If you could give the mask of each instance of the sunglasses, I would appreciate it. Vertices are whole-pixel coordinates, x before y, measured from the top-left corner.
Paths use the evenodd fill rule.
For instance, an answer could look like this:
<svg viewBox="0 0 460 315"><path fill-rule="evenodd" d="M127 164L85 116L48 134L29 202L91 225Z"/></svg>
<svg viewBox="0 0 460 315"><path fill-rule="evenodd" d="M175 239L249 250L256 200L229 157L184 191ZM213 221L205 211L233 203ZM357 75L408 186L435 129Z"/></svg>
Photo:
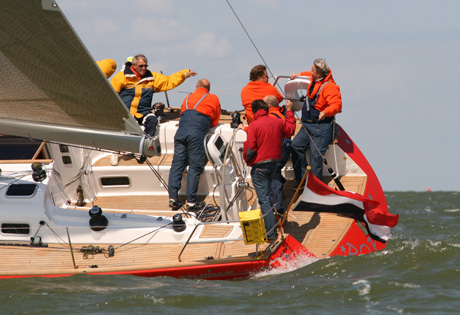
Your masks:
<svg viewBox="0 0 460 315"><path fill-rule="evenodd" d="M140 68L147 68L148 67L147 63L146 65L136 65Z"/></svg>

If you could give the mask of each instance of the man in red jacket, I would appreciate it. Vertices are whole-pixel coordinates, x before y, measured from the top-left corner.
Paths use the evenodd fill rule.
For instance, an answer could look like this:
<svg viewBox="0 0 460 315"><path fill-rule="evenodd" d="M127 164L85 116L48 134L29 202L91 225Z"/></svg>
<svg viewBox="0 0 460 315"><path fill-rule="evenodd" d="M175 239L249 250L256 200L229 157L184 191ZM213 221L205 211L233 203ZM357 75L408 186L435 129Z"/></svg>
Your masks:
<svg viewBox="0 0 460 315"><path fill-rule="evenodd" d="M282 139L282 159L277 165L276 171L271 183L270 196L271 203L275 205L277 213L282 216L285 212L283 197L283 187L286 180L281 173L282 169L290 158L291 150L290 146L292 141L291 137L294 133L296 125L295 124L292 128L290 136ZM287 110L286 111L286 106L280 106L278 101L276 97L272 95L268 95L263 99L267 104L269 108L269 116L274 117L280 119L284 121ZM293 106L290 100L286 100L286 105Z"/></svg>
<svg viewBox="0 0 460 315"><path fill-rule="evenodd" d="M267 237L268 241L276 240L275 219L272 204L269 197L270 185L278 163L282 157L282 138L290 137L295 126L295 119L292 110L292 103L286 105L287 109L286 120L279 119L268 115L268 105L262 100L256 100L252 102L252 110L255 118L254 122L249 125L247 132L247 138L243 148L243 156L249 167L252 166L251 173L252 182L257 194L261 210L264 216L265 227L267 232Z"/></svg>

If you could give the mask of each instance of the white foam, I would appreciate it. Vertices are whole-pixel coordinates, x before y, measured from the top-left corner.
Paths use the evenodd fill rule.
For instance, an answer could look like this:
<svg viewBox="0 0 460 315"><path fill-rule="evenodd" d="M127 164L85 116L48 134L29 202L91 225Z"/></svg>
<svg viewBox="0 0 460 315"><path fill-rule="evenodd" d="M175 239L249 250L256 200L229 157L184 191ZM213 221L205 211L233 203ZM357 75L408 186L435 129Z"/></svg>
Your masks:
<svg viewBox="0 0 460 315"><path fill-rule="evenodd" d="M360 288L358 289L358 293L361 297L362 296L369 294L371 289L371 286L368 280L363 280L365 279L361 280L360 280L353 282L353 285L360 286Z"/></svg>
<svg viewBox="0 0 460 315"><path fill-rule="evenodd" d="M254 274L252 278L257 278L274 275L278 275L290 272L301 268L311 264L319 260L318 258L312 257L306 257L308 256L301 257L297 256L296 259L287 261L280 258L275 259L273 262L281 265L278 267L270 268L270 269Z"/></svg>

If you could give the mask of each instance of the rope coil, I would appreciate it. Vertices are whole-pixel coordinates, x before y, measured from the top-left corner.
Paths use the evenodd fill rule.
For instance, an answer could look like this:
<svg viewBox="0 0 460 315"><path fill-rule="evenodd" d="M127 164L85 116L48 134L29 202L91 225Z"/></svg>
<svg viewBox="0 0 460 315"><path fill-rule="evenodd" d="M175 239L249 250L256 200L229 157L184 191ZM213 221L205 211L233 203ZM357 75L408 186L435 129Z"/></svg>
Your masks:
<svg viewBox="0 0 460 315"><path fill-rule="evenodd" d="M110 244L107 249L99 246L89 245L87 246L83 246L79 251L84 254L83 255L83 259L90 259L94 258L95 255L99 254L103 254L106 258L113 257L114 255L114 247Z"/></svg>

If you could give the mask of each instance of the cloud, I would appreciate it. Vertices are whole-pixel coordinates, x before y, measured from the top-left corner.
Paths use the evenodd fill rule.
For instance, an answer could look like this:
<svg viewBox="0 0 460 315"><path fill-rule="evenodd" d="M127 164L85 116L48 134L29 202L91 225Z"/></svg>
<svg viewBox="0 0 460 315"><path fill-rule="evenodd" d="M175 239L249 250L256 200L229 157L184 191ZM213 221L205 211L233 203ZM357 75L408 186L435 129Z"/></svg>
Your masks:
<svg viewBox="0 0 460 315"><path fill-rule="evenodd" d="M156 42L163 41L174 42L188 35L188 31L186 27L179 22L175 20L166 18L158 18L154 19L141 17L133 19L131 26L131 34L135 39L144 41L148 40L152 40Z"/></svg>
<svg viewBox="0 0 460 315"><path fill-rule="evenodd" d="M225 39L218 39L213 32L204 32L199 34L198 34L188 46L188 47L195 55L200 56L222 57L228 54L232 47L229 41Z"/></svg>
<svg viewBox="0 0 460 315"><path fill-rule="evenodd" d="M140 0L138 4L136 4L136 9L141 11L145 13L145 12L149 12L157 14L160 13L167 13L172 11L173 10L172 1L164 1L166 0L160 1L144 0Z"/></svg>
<svg viewBox="0 0 460 315"><path fill-rule="evenodd" d="M267 8L267 7L273 9L279 9L281 5L281 1L277 0L254 0L255 4L259 6L263 6ZM286 4L288 2L282 2Z"/></svg>
<svg viewBox="0 0 460 315"><path fill-rule="evenodd" d="M119 28L115 22L115 21L103 18L97 18L92 21L93 27L93 32L96 38L97 37L104 36L104 35L117 31Z"/></svg>
<svg viewBox="0 0 460 315"><path fill-rule="evenodd" d="M355 65L339 66L333 69L333 75L337 82L336 82L349 97L355 100L371 99L377 96L381 97L383 94L390 93L390 95L399 90L400 86L404 83L403 80L404 76L402 70L383 64L381 65L362 64L360 65Z"/></svg>

